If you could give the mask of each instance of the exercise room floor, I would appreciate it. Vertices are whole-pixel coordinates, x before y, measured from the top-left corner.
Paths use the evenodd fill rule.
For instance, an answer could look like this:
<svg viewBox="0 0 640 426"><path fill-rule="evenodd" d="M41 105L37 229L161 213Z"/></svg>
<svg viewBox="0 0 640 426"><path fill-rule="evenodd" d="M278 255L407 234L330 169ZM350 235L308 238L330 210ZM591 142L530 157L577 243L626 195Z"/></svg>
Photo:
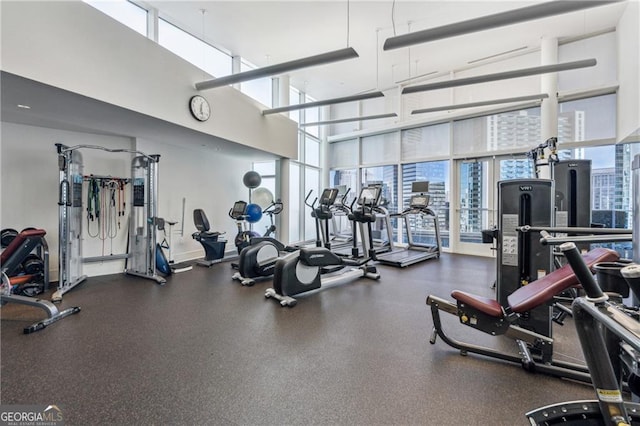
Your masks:
<svg viewBox="0 0 640 426"><path fill-rule="evenodd" d="M41 317L41 310L10 305L2 307L1 336L1 404L56 404L61 408L67 425L117 424L244 425L334 424L345 425L528 425L523 413L534 408L562 401L595 398L589 385L524 372L519 366L472 355L465 357L439 340L434 346L428 342L433 321L424 300L429 293L447 298L454 287L493 298L494 259L445 254L440 258L401 269L379 265L381 281L361 280L300 299L294 308L284 308L263 296L271 281L258 282L254 287L243 287L233 280L229 262L173 275L164 287L142 279L118 275L91 278L65 296L61 307L80 306L82 311L32 335L22 335L22 328ZM451 335L475 344L496 345L501 340L461 326L455 317L445 314L443 318ZM555 326L556 353L580 354L571 320L563 327ZM506 341L505 347L516 352L515 344Z"/></svg>

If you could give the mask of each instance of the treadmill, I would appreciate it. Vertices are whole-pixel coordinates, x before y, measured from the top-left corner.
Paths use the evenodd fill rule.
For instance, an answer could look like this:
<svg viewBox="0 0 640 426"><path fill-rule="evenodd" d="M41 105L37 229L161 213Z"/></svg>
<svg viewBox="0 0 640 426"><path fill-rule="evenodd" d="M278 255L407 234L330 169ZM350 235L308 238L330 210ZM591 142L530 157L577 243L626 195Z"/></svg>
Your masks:
<svg viewBox="0 0 640 426"><path fill-rule="evenodd" d="M412 195L410 201L410 206L401 213L393 214L392 217L402 218L404 221L408 244L406 248L394 248L389 252L381 254L377 254L374 259L381 263L399 267L405 267L423 261L434 258L439 258L441 251L441 244L438 218L434 211L428 207L431 196L421 193L416 195ZM412 233L410 227L409 219L411 215L418 216L426 216L433 219L435 234L435 245L422 244L414 242ZM427 192L428 182L415 182L412 188L416 193L419 189L422 192Z"/></svg>

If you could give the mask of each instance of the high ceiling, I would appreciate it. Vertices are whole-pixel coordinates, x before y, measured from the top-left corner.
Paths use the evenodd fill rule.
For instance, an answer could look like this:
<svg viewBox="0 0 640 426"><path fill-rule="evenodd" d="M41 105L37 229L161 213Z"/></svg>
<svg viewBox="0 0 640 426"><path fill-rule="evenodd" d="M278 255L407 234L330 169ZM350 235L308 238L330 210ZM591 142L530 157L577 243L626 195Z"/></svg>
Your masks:
<svg viewBox="0 0 640 426"><path fill-rule="evenodd" d="M541 39L547 37L572 38L614 28L627 5L624 1L571 13L389 51L382 51L383 42L389 37L466 20L541 3L533 1L467 1L445 0L410 1L399 0L369 1L348 0L336 1L323 0L311 1L162 1L143 3L158 8L160 16L217 46L242 57L259 67L280 63L350 46L359 53L359 58L291 72L291 84L319 100L351 95L373 89L386 90L409 78L434 73L444 73L484 63L478 59L499 56L508 52L533 50L540 47ZM425 81L425 77L410 82Z"/></svg>

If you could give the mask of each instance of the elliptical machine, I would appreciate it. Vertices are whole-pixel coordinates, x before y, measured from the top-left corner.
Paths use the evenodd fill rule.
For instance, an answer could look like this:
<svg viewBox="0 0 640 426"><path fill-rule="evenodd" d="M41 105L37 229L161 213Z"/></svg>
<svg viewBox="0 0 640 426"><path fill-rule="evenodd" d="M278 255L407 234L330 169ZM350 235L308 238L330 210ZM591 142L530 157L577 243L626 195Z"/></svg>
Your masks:
<svg viewBox="0 0 640 426"><path fill-rule="evenodd" d="M274 287L266 290L265 297L277 299L281 306L293 307L298 302L293 296L304 293L309 293L341 285L354 279L363 277L378 280L380 276L375 267L369 264L372 248L371 223L377 220L372 208L373 200L379 199L380 187L369 187L363 189L358 197L360 208L352 211L348 219L368 225L368 239L364 242L367 255L361 259L356 260L340 257L324 247L303 248L289 255L277 260L274 272ZM326 274L322 275L323 268L353 266L349 270L330 275ZM325 189L321 198L321 206L327 192L336 189Z"/></svg>
<svg viewBox="0 0 640 426"><path fill-rule="evenodd" d="M242 249L239 256L238 271L231 278L240 281L241 285L252 286L258 278L266 278L271 276L277 259L281 254L281 252L289 252L295 250L286 246L274 238L270 237L271 233L275 233L276 227L274 223L273 216L278 214L283 210L283 205L280 200L276 200L263 210L264 213L270 216L270 225L262 237L251 237L248 245Z"/></svg>

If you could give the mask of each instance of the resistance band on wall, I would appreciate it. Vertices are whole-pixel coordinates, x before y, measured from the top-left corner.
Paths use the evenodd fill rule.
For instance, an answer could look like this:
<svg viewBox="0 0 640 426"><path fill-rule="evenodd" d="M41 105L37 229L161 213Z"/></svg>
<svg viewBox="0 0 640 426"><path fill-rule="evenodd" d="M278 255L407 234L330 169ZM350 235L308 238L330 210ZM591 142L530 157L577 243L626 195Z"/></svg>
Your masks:
<svg viewBox="0 0 640 426"><path fill-rule="evenodd" d="M125 185L129 183L130 179L110 177L103 177L91 175L83 178L88 181L87 198L87 232L90 237L94 238L98 238L103 241L102 254L105 255L105 241L110 238L111 246L111 252L113 252L113 241L117 236L119 231L122 227L121 218L125 217L126 211L126 202Z"/></svg>

